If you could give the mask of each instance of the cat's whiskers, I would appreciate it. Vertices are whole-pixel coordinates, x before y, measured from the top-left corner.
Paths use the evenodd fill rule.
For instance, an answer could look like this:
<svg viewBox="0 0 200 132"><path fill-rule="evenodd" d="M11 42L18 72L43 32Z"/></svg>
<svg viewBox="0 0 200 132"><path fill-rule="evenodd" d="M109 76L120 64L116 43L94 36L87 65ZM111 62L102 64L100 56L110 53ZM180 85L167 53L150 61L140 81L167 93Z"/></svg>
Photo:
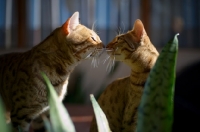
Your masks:
<svg viewBox="0 0 200 132"><path fill-rule="evenodd" d="M109 55L103 62L104 65L105 63L110 57Z"/></svg>
<svg viewBox="0 0 200 132"><path fill-rule="evenodd" d="M97 57L101 56L104 51L105 51L105 48L101 48L103 49L96 49L97 53L96 57L97 55Z"/></svg>
<svg viewBox="0 0 200 132"><path fill-rule="evenodd" d="M123 34L125 29L125 25L123 21L122 23L123 27L122 34Z"/></svg>
<svg viewBox="0 0 200 132"><path fill-rule="evenodd" d="M114 64L115 60L115 56L112 60L112 58L109 58L109 60L108 64L106 68L106 72L107 70L108 72L112 71L112 70L114 67L115 62Z"/></svg>
<svg viewBox="0 0 200 132"><path fill-rule="evenodd" d="M96 47L93 52L95 54L92 58L92 63L91 63L95 69L96 66L97 68L98 66L97 61L97 57L99 53Z"/></svg>
<svg viewBox="0 0 200 132"><path fill-rule="evenodd" d="M106 49L106 51L113 51L113 49Z"/></svg>
<svg viewBox="0 0 200 132"><path fill-rule="evenodd" d="M98 36L100 34L99 31L96 30L96 24L95 26L96 22L97 21L95 21L92 26L91 30L94 31Z"/></svg>
<svg viewBox="0 0 200 132"><path fill-rule="evenodd" d="M114 67L115 61L115 56L114 56L112 64L112 67Z"/></svg>
<svg viewBox="0 0 200 132"><path fill-rule="evenodd" d="M92 30L95 31L95 27L96 19L92 25Z"/></svg>
<svg viewBox="0 0 200 132"><path fill-rule="evenodd" d="M106 50L104 48L100 49L99 48L95 48L94 51L93 50L91 57L92 55L92 60L91 65L93 65L93 67L98 67L99 63L99 59L98 59L100 55L101 57L101 54ZM94 54L94 55L93 56L93 54Z"/></svg>
<svg viewBox="0 0 200 132"><path fill-rule="evenodd" d="M117 35L121 35L121 28L119 27L118 26Z"/></svg>
<svg viewBox="0 0 200 132"><path fill-rule="evenodd" d="M99 58L98 60L95 56L95 62L97 68L99 64Z"/></svg>
<svg viewBox="0 0 200 132"><path fill-rule="evenodd" d="M92 61L91 65L95 68L95 67L99 67L98 66L97 58L96 57L92 57Z"/></svg>
<svg viewBox="0 0 200 132"><path fill-rule="evenodd" d="M111 70L114 68L115 60L115 53L117 49L118 51L118 46L114 51L114 56L112 60L111 67L110 71Z"/></svg>
<svg viewBox="0 0 200 132"><path fill-rule="evenodd" d="M89 53L84 59L86 59L90 57L93 53L93 52Z"/></svg>
<svg viewBox="0 0 200 132"><path fill-rule="evenodd" d="M110 70L111 72L114 67L115 61L115 53L112 59L110 56L110 55L105 59L104 63L108 60L109 60L108 63L107 68L106 66L106 71L110 72ZM113 51L113 50L112 49L112 51ZM115 49L115 51L116 51L116 50Z"/></svg>
<svg viewBox="0 0 200 132"><path fill-rule="evenodd" d="M110 72L111 70L111 66L112 60L113 59L109 58L108 64L106 68L106 71Z"/></svg>
<svg viewBox="0 0 200 132"><path fill-rule="evenodd" d="M122 21L123 29L119 27L118 28L117 32L116 30L117 36L124 34L125 29L125 25Z"/></svg>

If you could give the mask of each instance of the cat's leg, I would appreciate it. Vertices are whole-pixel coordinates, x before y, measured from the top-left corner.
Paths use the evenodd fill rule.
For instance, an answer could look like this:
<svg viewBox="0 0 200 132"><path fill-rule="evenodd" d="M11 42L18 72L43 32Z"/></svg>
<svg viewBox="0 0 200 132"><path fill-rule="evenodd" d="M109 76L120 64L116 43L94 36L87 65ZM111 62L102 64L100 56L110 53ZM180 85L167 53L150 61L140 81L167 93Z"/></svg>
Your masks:
<svg viewBox="0 0 200 132"><path fill-rule="evenodd" d="M122 128L121 132L134 132L136 131L137 119L137 109L139 104L134 102L133 101L132 99L131 101L129 101L127 102L127 106L125 107L123 119L122 124Z"/></svg>
<svg viewBox="0 0 200 132"><path fill-rule="evenodd" d="M35 132L44 132L45 130L44 122L43 121L42 116L44 116L48 118L49 119L50 118L49 111L50 110L48 110L44 112L34 119L32 120L31 125L31 129Z"/></svg>
<svg viewBox="0 0 200 132"><path fill-rule="evenodd" d="M22 131L23 132L28 132L29 130L30 124L33 119L37 116L37 112L38 114L41 110L41 106L37 105L39 106L34 106L26 107L22 105L21 107L16 107L11 110L11 124L12 122L14 132L18 132L20 128Z"/></svg>

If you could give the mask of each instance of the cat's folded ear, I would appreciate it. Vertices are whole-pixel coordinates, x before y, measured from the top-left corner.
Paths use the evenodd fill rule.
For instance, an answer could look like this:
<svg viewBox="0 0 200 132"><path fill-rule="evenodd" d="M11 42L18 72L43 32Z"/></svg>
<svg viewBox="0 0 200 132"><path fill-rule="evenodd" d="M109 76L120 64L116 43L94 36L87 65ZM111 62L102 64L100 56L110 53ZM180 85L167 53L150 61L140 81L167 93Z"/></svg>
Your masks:
<svg viewBox="0 0 200 132"><path fill-rule="evenodd" d="M62 28L65 34L67 35L76 28L79 24L79 12L76 12L69 18L68 19L63 25Z"/></svg>
<svg viewBox="0 0 200 132"><path fill-rule="evenodd" d="M137 19L134 24L132 31L136 37L139 42L145 34L146 36L146 32L144 28L143 24L141 20Z"/></svg>

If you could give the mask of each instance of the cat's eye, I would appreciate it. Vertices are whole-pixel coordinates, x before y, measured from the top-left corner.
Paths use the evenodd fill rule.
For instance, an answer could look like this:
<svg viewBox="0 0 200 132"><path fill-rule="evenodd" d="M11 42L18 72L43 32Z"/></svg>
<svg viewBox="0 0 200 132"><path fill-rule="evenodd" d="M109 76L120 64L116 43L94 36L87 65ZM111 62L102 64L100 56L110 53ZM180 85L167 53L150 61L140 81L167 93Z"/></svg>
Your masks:
<svg viewBox="0 0 200 132"><path fill-rule="evenodd" d="M94 40L92 41L97 41L93 38L95 37L90 37Z"/></svg>

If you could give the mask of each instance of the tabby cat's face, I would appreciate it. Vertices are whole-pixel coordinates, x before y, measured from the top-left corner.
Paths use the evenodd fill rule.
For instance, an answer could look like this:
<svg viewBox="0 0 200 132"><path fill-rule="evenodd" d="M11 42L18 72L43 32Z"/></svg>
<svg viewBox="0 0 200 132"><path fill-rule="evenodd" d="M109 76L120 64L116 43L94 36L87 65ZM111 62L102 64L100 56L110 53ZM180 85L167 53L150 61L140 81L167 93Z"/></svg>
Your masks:
<svg viewBox="0 0 200 132"><path fill-rule="evenodd" d="M111 57L111 58L116 60L117 61L124 61L130 58L131 57L131 53L132 55L136 49L139 45L139 43L134 42L134 39L133 41L131 37L130 39L132 42L130 45L126 39L126 38L130 37L129 33L127 33L125 34L119 35L117 36L106 46L107 52Z"/></svg>
<svg viewBox="0 0 200 132"><path fill-rule="evenodd" d="M75 29L75 30L70 33L67 37L67 40L72 44L74 55L78 55L79 56L83 59L90 58L90 57L94 57L98 56L101 52L103 48L103 44L98 35L92 30L91 30L84 26L79 24Z"/></svg>
<svg viewBox="0 0 200 132"><path fill-rule="evenodd" d="M158 53L150 41L145 31L142 23L140 20L136 20L136 21L132 30L124 34L116 36L106 47L107 52L110 56L113 59L117 61L122 61L129 65L130 66L136 68L140 67L144 67L150 63L153 63L156 59L158 55Z"/></svg>
<svg viewBox="0 0 200 132"><path fill-rule="evenodd" d="M77 12L75 12L63 25L61 28L62 33L64 33L64 38L66 42L67 40L67 44L64 45L65 49L68 49L69 52L76 58L78 58L78 60L87 59L85 58L95 57L99 56L104 46L98 35L92 30L91 30L83 25L79 24L79 13ZM68 52L66 50L64 51ZM66 47L67 45L67 48Z"/></svg>

